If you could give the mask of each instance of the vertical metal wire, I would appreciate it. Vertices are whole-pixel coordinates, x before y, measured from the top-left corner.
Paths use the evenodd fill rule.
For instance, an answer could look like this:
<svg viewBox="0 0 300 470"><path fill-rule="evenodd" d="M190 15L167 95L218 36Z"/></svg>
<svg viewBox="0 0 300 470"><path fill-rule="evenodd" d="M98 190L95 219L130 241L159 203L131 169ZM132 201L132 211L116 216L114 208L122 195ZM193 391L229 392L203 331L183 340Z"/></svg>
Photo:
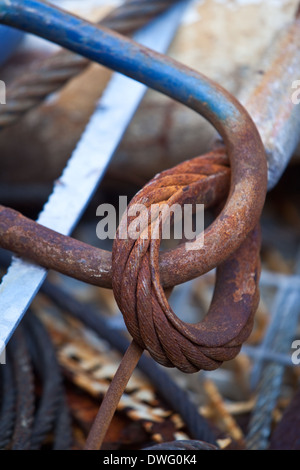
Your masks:
<svg viewBox="0 0 300 470"><path fill-rule="evenodd" d="M272 421L272 414L279 396L283 377L285 369L285 364L276 361L268 363L264 367L264 352L279 354L287 353L291 345L297 327L300 310L300 282L297 290L295 283L290 284L288 276L278 289L275 300L273 311L272 321L262 344L260 357L254 365L252 375L252 387L257 386L257 399L249 425L249 431L246 440L246 445L249 450L263 450L268 447Z"/></svg>

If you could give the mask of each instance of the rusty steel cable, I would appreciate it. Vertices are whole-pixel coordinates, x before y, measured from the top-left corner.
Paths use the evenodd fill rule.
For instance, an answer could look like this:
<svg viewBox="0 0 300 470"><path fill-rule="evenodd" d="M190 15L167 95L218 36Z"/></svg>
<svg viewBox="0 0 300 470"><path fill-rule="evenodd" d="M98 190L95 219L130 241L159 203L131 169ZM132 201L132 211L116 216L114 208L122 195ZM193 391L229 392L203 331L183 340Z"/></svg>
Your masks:
<svg viewBox="0 0 300 470"><path fill-rule="evenodd" d="M203 350L202 354L196 353L198 365L193 364L182 356L177 366L185 371L192 372L200 368L214 368L219 366L223 360L228 360L236 355L242 343L250 332L258 297L257 284L258 280L259 260L258 253L260 242L258 234L256 230L239 249L242 256L225 261L224 266L219 268L218 272L215 296L210 313L206 318L213 319L211 324L207 323L204 327L208 332L202 331L207 341L199 340ZM226 160L221 151L217 157L213 154L191 160L163 173L148 185L142 194L149 191L149 197L155 195L155 183L161 197L163 193L162 188L165 183L165 191L169 191L170 195L174 189L180 197L191 198L196 202L198 197L208 206L212 205L214 200L218 202L225 196L229 173L228 168L223 165ZM123 259L119 258L128 244L132 244L132 240L122 241L123 247L119 248L114 260L116 268L116 276L123 278L125 274L121 270L127 260L126 252ZM166 357L162 358L158 345L155 352L151 346L150 351L158 361L165 365L170 365L170 361ZM220 333L218 337L209 333L219 316L223 318L220 322ZM123 294L116 291L119 287L116 280L114 290L122 311L123 310ZM195 356L194 348L190 344L182 347ZM134 327L129 319L128 325L130 333L134 335ZM230 316L224 320L223 312L225 307ZM158 272L156 267L156 289L162 289L157 285L158 279ZM253 272L251 285L247 271ZM222 300L226 292L228 307ZM195 343L194 331L189 335ZM136 281L131 277L132 286L136 286ZM238 263L238 268L236 267L237 259L246 260ZM215 344L211 341L210 336L215 336ZM215 191L212 190L212 179L215 184ZM18 219L24 220L23 216L17 215ZM12 235L12 230L7 230L7 234ZM141 339L136 337L138 343L142 344ZM234 282L236 289L231 290ZM228 277L228 273L232 273L232 278ZM6 237L2 236L2 244ZM25 232L28 238L28 232L25 228ZM41 227L42 231L49 230ZM149 326L153 333L153 326ZM2 219L5 223L8 218ZM238 324L235 318L240 319ZM211 352L214 356L208 357ZM135 272L131 270L130 276ZM231 332L229 326L232 322ZM238 283L233 279L239 279ZM143 289L140 294L144 295ZM235 309L231 308L233 303ZM242 291L246 287L247 291ZM124 298L126 302L126 293ZM134 311L134 302L132 307Z"/></svg>
<svg viewBox="0 0 300 470"><path fill-rule="evenodd" d="M35 411L34 420L30 445L30 450L35 450L40 449L47 436L57 426L57 422L61 408L62 401L66 405L64 397L64 391L62 383L62 375L60 371L52 341L44 326L38 318L30 311L22 323L26 335L31 348L31 355L33 365L41 382L41 396L37 407ZM64 449L67 450L71 448L72 436L70 422L70 417L67 421L70 425L64 427ZM69 412L67 405L66 410L67 417Z"/></svg>
<svg viewBox="0 0 300 470"><path fill-rule="evenodd" d="M162 256L159 268L159 240L137 241L116 239L113 248L113 262L106 257L107 269L98 266L98 282L110 281L127 326L134 339L127 351L104 399L87 441L86 449L100 447L123 390L145 347L157 361L166 366L174 366L185 372L216 368L225 360L232 359L239 351L242 343L250 334L258 301L259 258L260 238L257 225L264 202L267 188L267 170L264 149L256 128L243 107L232 96L200 74L169 59L144 48L125 38L96 27L81 20L61 11L51 9L47 4L39 4L39 11L29 7L33 2L27 2L22 9L22 29L31 31L78 52L111 68L134 78L192 108L211 122L224 140L231 166L231 179L227 200L224 193L229 181L222 185L222 176L201 172L201 162L206 169L208 158L202 157L180 165L180 175L174 170L155 179L133 199L138 201L142 192L147 202L174 201L182 203L199 200L207 206L219 204L225 198L223 206L215 220L204 232L205 244L199 248L197 237L193 244L194 249L186 250L183 244ZM218 265L215 293L208 316L198 325L188 325L178 319L169 307L163 288L167 283L160 279L160 268L166 271L170 287L206 272ZM2 215L7 215L6 221L1 222L2 246L19 253L31 229L37 232L36 260L43 265L41 253L45 248L42 231L50 240L45 254L48 260L52 248L61 258L63 265L70 261L64 247L57 245L57 234L33 223L11 210L1 207ZM19 2L12 2L18 9L8 8L0 18L7 24L19 26ZM62 21L68 24L69 35L61 33L54 25L60 25ZM80 258L86 263L87 258L83 245L79 245ZM127 51L122 58L116 57L115 50ZM157 183L157 195L150 191ZM61 238L61 243L69 243L69 239ZM147 316L146 305L152 314ZM87 37L94 39L87 44ZM103 48L99 52L99 42Z"/></svg>
<svg viewBox="0 0 300 470"><path fill-rule="evenodd" d="M207 327L207 341L202 342L203 354L196 354L199 363L198 368L213 368L219 365L224 360L228 360L236 355L241 345L251 330L250 326L258 297L257 283L258 279L259 262L258 251L261 243L256 229L240 247L240 257L228 258L218 270L215 296L211 307L212 313L206 318L213 319L211 324L207 323L199 329ZM170 193L179 188L179 197L193 198L195 203L199 196L208 208L215 201L219 202L225 195L229 180L229 173L224 156L220 151L219 155L212 154L191 160L163 173L146 186L149 196L155 196L155 190L148 192L157 185L160 197L163 193L161 184L163 180L174 183L164 188ZM8 249L12 249L20 255L16 232L23 248L28 247L27 256L30 249L49 248L45 241L50 238L51 245L56 251L56 258L63 254L65 248L64 259L71 257L90 261L85 250L87 245L76 242L53 232L53 239L48 236L51 231L30 221L11 209L2 209L8 216L0 218L1 245ZM115 253L116 276L123 277L124 260L127 261L126 253L121 260L122 252L131 244L132 240L125 240ZM215 343L211 341L209 331L218 316L221 317L219 337L215 337ZM169 359L162 358L158 346L153 354L156 360L166 365L170 365ZM182 357L183 364L178 364L179 368L191 372L197 369ZM114 289L122 311L123 307L122 292L117 293L119 286L116 279ZM77 247L77 250L66 249L66 245L57 244L59 239L70 241L72 245ZM158 285L158 272L156 259L156 271L155 288L157 292L162 289ZM131 334L137 329L132 324L133 320L127 321ZM221 315L225 308L228 313L228 319ZM180 264L175 262L173 268L180 270ZM193 348L186 346L189 353L193 354ZM253 273L250 283L247 271ZM25 237L30 240L30 244L24 242ZM195 331L189 334L194 340ZM132 286L137 285L132 276ZM136 337L138 344L143 344L140 339ZM214 354L212 345L218 348ZM240 262L236 265L238 259L249 261ZM222 300L226 293L227 303ZM208 358L211 351L215 357ZM128 275L134 275L134 269ZM181 187L179 186L181 176L182 172ZM241 319L238 324L235 318ZM52 267L57 268L54 261ZM243 288L249 289L243 293ZM229 326L232 322L231 333ZM235 291L231 288L235 284ZM119 244L118 239L114 244ZM91 254L93 249L89 247ZM196 251L192 254L196 257ZM41 260L40 256L37 261Z"/></svg>
<svg viewBox="0 0 300 470"><path fill-rule="evenodd" d="M166 325L167 323L161 322L165 315L170 320L178 333L178 326L183 328L185 334L183 335L194 339L193 333L190 327L188 328L183 323L178 321L174 314L170 309L166 297L160 284L158 262L158 258L159 242L152 242L151 240L149 252L144 258L143 248L145 251L149 248L145 245L139 244L133 247L129 247L128 259L124 259L122 263L115 262L115 266L119 272L117 276L113 276L113 280L114 290L121 306L128 328L137 343L139 343L142 347L143 350L145 346L149 351L152 347L152 353L157 360L165 365L174 365L182 370L189 372L194 370L189 370L191 363L193 367L199 367L199 364L194 363L191 359L199 360L196 351L192 351L188 344L183 345L177 352L179 354L174 353L173 345L167 342L164 337L161 336L159 327L161 324ZM124 272L128 269L127 264L136 267L136 273L128 273L140 276L143 287L146 283L142 281L146 278L144 272L148 271L148 275L147 279L148 283L148 292L154 292L154 300L152 299L153 306L151 305L153 312L154 312L153 321L145 316L141 307L143 303L142 300L146 297L144 293L140 291L137 294L141 297L136 299L133 297L133 290L129 291L127 298L123 297L122 284ZM148 337L148 331L140 331L139 326L142 322L140 319L147 320L151 323L152 333L155 329L154 325L156 325L157 331L157 338L161 344L156 343L154 346L151 342L153 337ZM211 357L212 356L207 356L203 359L207 362L204 363L200 361L200 368L210 368L218 366L219 358L221 357L221 362L223 356ZM131 365L137 360L139 352L136 344L131 345L133 346L128 351L128 355L132 357L133 361ZM132 251L134 251L133 256L136 255L136 259L139 264L135 266L134 261L129 257L132 256ZM133 300L133 306L131 311L128 315L128 304L132 305ZM137 285L139 281L132 276L131 280L134 279L133 285ZM124 385L124 377L120 373L118 376ZM233 258L237 253L233 251L230 256ZM244 341L237 334L236 340ZM131 373L132 368L128 367L127 372ZM182 356L181 352L188 353L183 355L185 355L185 360ZM236 259L233 259L233 267L236 263ZM151 285L149 285L149 277L151 277ZM146 266L146 261L149 262L149 267ZM137 271L140 266L142 266L140 272ZM218 352L224 355L224 350ZM251 321L251 316L246 319ZM178 357L180 357L181 362L178 362ZM246 216L242 222L245 223ZM234 350L229 352L235 354ZM179 249L181 255L183 251ZM176 266L177 271L179 271L178 266ZM206 317L212 317L210 314ZM144 262L146 257L149 258ZM243 245L244 241L240 247L240 249ZM134 317L137 313L138 317ZM243 327L240 331L243 332ZM189 330L187 335L186 336L187 330ZM117 256L120 254L118 251ZM183 196L187 196L185 193ZM175 195L175 201L177 200ZM161 347L163 342L163 348Z"/></svg>
<svg viewBox="0 0 300 470"><path fill-rule="evenodd" d="M228 164L225 156L220 151L217 155L217 161L214 161L215 155L200 157L190 162L185 162L187 166L193 167L197 161L198 165L202 162L204 169L204 174L199 175L195 179L195 174L188 175L192 178L192 192L197 187L197 183L194 182L198 180L198 185L203 188L203 197L202 201L205 201L207 205L212 205L215 199L218 203L225 196L229 183L229 177ZM244 315L244 321L239 336L233 328L234 333L233 336L237 335L236 342L230 343L230 340L227 340L227 350L223 348L221 360L225 360L234 357L239 351L241 343L249 334L252 328L253 315L257 306L258 292L256 288L254 288L254 296L250 300L247 311L242 301L237 311L240 309ZM120 375L122 379L121 384L118 380L118 374L113 382L115 385L115 399L113 407L110 399L110 405L108 408L112 413L104 416L100 416L99 421L101 423L101 429L105 432L105 426L102 426L102 422L109 424L111 418L115 408L118 402L123 389L135 366L143 350L133 343L125 355L125 363L129 355L131 366L127 370L127 374L124 375L123 370ZM247 261L244 260L244 269L246 267L252 266L254 271L252 280L258 281L258 258L259 238L256 234L253 238L249 237L252 248L249 251L249 241L240 247L240 252L246 251L246 258L248 261L247 254L249 258L249 266ZM221 281L217 285L216 292L218 292L215 299L219 299L219 312L221 313L224 306L223 299L220 295L220 286L224 287L223 282L224 277L228 279L227 270L220 267L217 273L221 273ZM211 361L212 358L201 363L202 367L209 368L217 367L221 364L220 357L218 357ZM234 267L234 269L230 268L232 273L236 267L236 259L228 260L227 262L227 268L231 263ZM215 178L216 184L216 192L212 191L211 186L207 185L209 180L210 185ZM218 165L213 167L213 168L209 174L209 164L213 163ZM243 282L243 275L241 275L242 285L247 284L248 275ZM243 292L237 287L237 297L242 296ZM99 435L99 430L97 426L96 431L97 441L98 443ZM216 353L222 349L217 345L215 352ZM228 285L229 287L229 292L232 284L229 279ZM16 214L18 218L24 220L23 216ZM214 353L213 348L208 348L213 355ZM229 304L228 312L232 312ZM173 183L173 188L178 189L175 185ZM223 161L223 167L219 164ZM218 174L217 169L222 170ZM186 179L186 186L188 189L187 181ZM238 271L238 275L243 274ZM224 325L220 325L222 330ZM187 370L184 364L184 370ZM213 305L217 306L218 302ZM180 170L182 170L182 166L180 166ZM171 176L167 174L163 176ZM245 277L245 269L244 271L244 279ZM205 352L205 344L203 349ZM14 250L17 248L14 245ZM242 268L242 263L239 267ZM88 441L88 446L91 444ZM224 333L226 329L221 332ZM238 343L239 338L241 342ZM251 300L253 303L251 306ZM226 267L226 262L224 264ZM104 404L104 409L106 409Z"/></svg>
<svg viewBox="0 0 300 470"><path fill-rule="evenodd" d="M218 267L217 278L214 297L210 309L203 322L194 325L190 325L180 320L171 309L160 282L158 261L159 257L160 240L152 237L153 233L163 222L159 215L155 221L146 214L147 224L137 240L131 238L123 239L119 237L120 231L128 227L134 217L128 217L128 213L133 205L141 203L150 211L154 204L163 205L183 204L202 202L206 208L219 203L228 187L228 173L224 175L224 155L220 154L219 159L212 155L205 158L201 157L183 163L170 170L161 173L142 189L132 200L118 228L113 246L113 291L128 330L137 344L146 349L157 362L168 367L176 367L184 372L192 373L202 369L211 370L220 366L223 361L232 359L239 351L242 344L252 330L253 318L258 302L258 282L260 270L259 252L260 246L259 230L254 230L236 252ZM214 187L210 183L211 174L214 179Z"/></svg>
<svg viewBox="0 0 300 470"><path fill-rule="evenodd" d="M189 280L211 269L235 252L247 235L257 224L264 204L267 188L267 168L264 148L257 129L244 107L227 91L203 75L165 56L142 46L127 38L109 30L103 29L48 4L34 0L27 0L21 4L16 0L12 0L9 5L3 4L0 11L0 21L4 23L38 35L61 45L103 65L139 81L147 86L168 96L187 106L200 114L214 126L224 141L231 165L231 181L229 195L222 211L211 225L205 232L205 247L199 250L187 251L182 246L167 254L161 261L167 261L165 268L168 272L170 286ZM111 255L102 253L103 264L98 267L98 278L103 277L111 281ZM68 34L60 28L62 23L66 26ZM64 252L63 257L66 265L66 256ZM48 250L46 258L51 254Z"/></svg>
<svg viewBox="0 0 300 470"><path fill-rule="evenodd" d="M0 130L17 122L24 114L39 104L49 95L57 91L62 87L70 80L86 69L91 62L81 55L73 53L67 50L60 50L45 59L34 64L29 71L17 79L7 86L6 95L6 103L5 107L0 107ZM116 31L123 34L130 34L143 26L174 4L176 0L128 0L116 8L104 18L100 20L98 24Z"/></svg>
<svg viewBox="0 0 300 470"><path fill-rule="evenodd" d="M157 362L168 367L176 367L184 372L192 373L202 369L212 370L220 366L222 362L234 358L252 330L254 317L259 302L260 248L260 231L258 226L249 234L236 252L218 266L214 296L208 313L202 322L191 325L179 320L169 306L166 294L161 286L158 263L160 240L152 237L153 224L151 218L146 217L146 223L138 239L119 238L120 230L125 230L133 219L126 214L130 211L130 206L142 202L147 209L155 203L182 204L192 201L195 205L200 199L206 207L219 206L228 189L228 171L226 158L221 149L220 153L198 157L159 174L137 193L130 203L128 208L121 221L113 245L113 289L116 300L123 315L127 328L133 339L124 356L96 417L86 442L86 449L91 450L100 448L115 410L128 381L145 348ZM161 229L162 219L159 215L154 223ZM215 186L211 186L208 182L213 174ZM148 236L141 236L147 232Z"/></svg>
<svg viewBox="0 0 300 470"><path fill-rule="evenodd" d="M216 445L216 436L208 421L200 414L186 391L178 386L164 370L156 365L155 361L146 355L143 355L140 360L138 366L142 373L147 376L159 394L171 408L181 416L192 438ZM41 292L60 309L67 312L89 328L102 338L109 342L111 346L124 355L129 345L129 341L124 335L120 334L111 326L104 319L91 305L84 304L77 299L60 286L46 280L41 287ZM11 255L1 249L0 254L0 262L1 266L7 268L11 259ZM60 444L60 448L64 449L68 446ZM63 418L62 411L58 415ZM62 438L68 433L62 433ZM26 316L22 322L26 320Z"/></svg>
<svg viewBox="0 0 300 470"><path fill-rule="evenodd" d="M39 400L39 405L34 415L34 421L30 443L30 450L39 448L48 431L52 428L54 435L53 449L69 449L71 440L70 432L70 418L64 395L61 391L59 385L61 381L61 377L56 378L57 366L53 357L53 345L43 325L31 311L22 321L22 328L26 334L26 338L33 366L36 370L39 379L43 379L42 384L42 394ZM149 379L159 394L174 411L180 414L191 436L197 439L201 439L211 445L216 445L216 438L210 424L201 415L185 390L181 389L151 358L144 356L140 359L139 368ZM57 306L70 314L91 329L102 338L106 340L121 353L125 352L129 344L128 340L117 332L89 305L83 304L59 286L45 280L40 292L45 295ZM4 444L9 444L11 436L9 428L13 426L13 417L11 413L14 406L12 381L4 380L3 385L5 389L5 395L6 401L12 402L11 407L5 406L7 419L0 420L2 427L8 428ZM1 266L8 267L11 258L8 253L0 252ZM45 389L45 378L48 382L49 390ZM56 410L54 424L53 406ZM3 370L7 372L9 370L6 366ZM36 334L32 335L34 328Z"/></svg>

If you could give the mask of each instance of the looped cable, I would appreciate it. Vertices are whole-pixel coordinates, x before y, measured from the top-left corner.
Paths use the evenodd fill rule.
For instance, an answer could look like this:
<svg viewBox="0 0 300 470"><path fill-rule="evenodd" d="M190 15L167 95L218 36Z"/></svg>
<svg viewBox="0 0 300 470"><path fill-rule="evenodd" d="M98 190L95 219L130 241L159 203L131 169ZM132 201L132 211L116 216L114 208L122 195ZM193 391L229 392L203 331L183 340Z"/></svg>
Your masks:
<svg viewBox="0 0 300 470"><path fill-rule="evenodd" d="M198 157L183 163L158 175L134 197L122 219L114 241L112 261L113 275L113 289L116 300L123 314L126 325L133 338L139 346L147 350L158 363L168 367L176 367L185 373L192 373L202 369L211 370L220 366L223 361L231 359L237 355L242 344L251 332L254 314L258 303L258 282L260 267L259 253L260 243L259 228L254 229L235 253L219 266L214 296L208 313L202 322L195 324L189 324L179 319L169 305L166 294L160 282L159 261L159 252L161 240L153 237L153 228L161 233L163 219L158 213L154 222L150 215L152 204L164 205L183 204L192 201L205 203L206 207L215 206L225 197L229 184L229 170L226 157L221 153L215 152L202 157ZM146 223L138 238L134 239L130 237L130 229L126 239L120 238L121 231L129 227L134 220L134 216L130 216L132 206L142 203L147 209L145 219Z"/></svg>

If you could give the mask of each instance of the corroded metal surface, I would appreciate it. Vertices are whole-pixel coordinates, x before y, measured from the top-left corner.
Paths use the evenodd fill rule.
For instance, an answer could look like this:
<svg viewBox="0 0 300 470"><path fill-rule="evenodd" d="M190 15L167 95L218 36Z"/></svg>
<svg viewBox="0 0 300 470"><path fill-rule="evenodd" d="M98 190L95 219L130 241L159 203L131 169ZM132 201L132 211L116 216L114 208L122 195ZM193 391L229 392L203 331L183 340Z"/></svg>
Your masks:
<svg viewBox="0 0 300 470"><path fill-rule="evenodd" d="M160 281L159 268L159 256L160 240L152 239L150 232L153 228L149 222L137 240L120 238L119 233L125 224L130 224L134 218L125 213L119 227L113 247L113 290L119 307L123 314L127 328L136 342L143 348L148 350L155 360L165 366L174 366L185 372L195 372L200 369L215 369L225 360L232 359L239 351L242 343L251 332L254 314L258 304L258 285L260 269L259 253L260 241L259 229L255 229L246 239L237 251L224 262L218 266L215 293L210 309L204 320L196 325L191 325L179 320L170 307ZM160 174L141 190L132 200L127 211L135 204L143 203L149 211L154 203L173 205L171 204L203 201L208 206L220 203L228 185L228 173L222 153L219 157L212 155L205 158L199 157ZM180 271L180 264L173 258L173 264ZM162 224L158 217L155 223ZM148 230L149 236L143 237Z"/></svg>
<svg viewBox="0 0 300 470"><path fill-rule="evenodd" d="M76 146L61 177L57 180L52 193L39 216L37 222L42 225L56 230L62 234L69 235L76 224L105 172L106 168L116 149L134 113L146 91L146 87L139 83L119 74L114 74L101 98L100 102L95 105L95 110L80 140ZM0 340L6 344L14 329L22 317L39 287L47 274L45 269L14 259L12 264L0 287L1 294L0 313ZM175 32L185 5L178 3L164 15L147 27L136 33L134 37L136 41L162 52L166 50Z"/></svg>
<svg viewBox="0 0 300 470"><path fill-rule="evenodd" d="M216 439L214 433L209 424L197 410L187 391L176 384L165 370L157 365L149 356L143 355L138 364L138 368L149 380L156 390L158 394L168 406L179 414L184 422L190 435L195 439L202 440L215 445ZM109 342L111 346L117 350L122 354L126 351L129 345L127 338L115 330L113 326L109 325L105 319L100 316L97 310L77 300L64 289L60 288L46 280L41 289L42 292L58 307L64 311L68 312L75 318L95 332L99 337L104 339ZM94 359L98 365L103 361L104 377L108 369L114 368L111 364L112 354L107 358L104 351L100 358ZM122 399L118 407L128 408L128 400L125 399L124 393ZM76 350L77 357L80 357L84 350L85 358L88 353L88 349L86 345L80 351ZM136 409L142 412L145 418L145 413L145 409L142 403L138 401ZM69 332L69 325L65 328L68 333L67 341L74 345L74 340L71 340L72 332ZM141 384L135 382L131 379L131 387L141 390ZM87 383L86 378L77 381L81 383ZM135 403L135 398L131 392L131 402ZM89 356L95 356L94 349ZM96 374L99 378L99 367ZM52 322L48 317L48 324ZM90 379L94 383L94 376ZM131 407L135 408L134 404L131 403ZM95 393L99 391L96 386ZM69 353L72 354L72 347Z"/></svg>
<svg viewBox="0 0 300 470"><path fill-rule="evenodd" d="M1 246L40 265L50 269L54 269L62 273L86 282L103 287L112 287L112 275L111 252L91 246L85 243L58 233L34 222L13 209L0 206L0 242ZM219 152L196 158L195 162L201 163L202 158L204 175L208 177L201 180L201 187L204 192L202 202L210 206L213 200L220 202L228 190L230 174L226 157ZM161 254L160 259L160 270L162 285L167 288L195 277L194 271L200 271L200 275L214 266L213 264L200 268L196 265L198 253L193 249L191 263L185 262L180 258L180 247ZM186 163L187 167L194 165L192 160ZM216 253L213 254L217 265ZM212 238L214 231L210 228ZM218 169L219 173L214 174Z"/></svg>
<svg viewBox="0 0 300 470"><path fill-rule="evenodd" d="M224 260L238 248L247 234L254 228L264 206L267 184L267 172L264 150L258 131L247 113L240 103L221 87L211 81L201 74L179 64L172 60L143 47L126 38L107 30L98 28L89 23L43 3L28 0L21 5L17 1L1 7L0 14L1 21L32 32L62 45L104 65L140 81L150 87L165 94L195 110L213 124L222 137L227 149L231 165L231 187L228 200L222 212L207 231L205 249L193 251L193 255L179 247L177 251L180 267L189 269L184 280L184 268L180 274L180 282L196 276L213 267L216 263ZM173 285L178 283L178 270L174 272L170 263L168 267ZM60 31L62 21L67 27L67 31ZM122 61L121 54L116 56L115 51L122 51ZM20 8L22 8L22 22L20 18Z"/></svg>
<svg viewBox="0 0 300 470"><path fill-rule="evenodd" d="M211 269L235 252L250 231L254 228L261 213L265 198L267 183L267 170L263 146L256 128L244 108L226 91L202 75L162 55L158 54L114 33L98 28L91 24L47 5L39 3L38 10L36 2L28 1L22 7L22 23L15 7L21 8L18 2L8 9L5 6L1 16L2 21L31 31L79 52L84 56L101 63L138 80L188 106L202 115L212 123L222 136L228 152L231 168L231 182L229 196L224 208L216 219L205 232L205 245L202 249L187 251L182 246L162 257L162 268L168 272L166 285L172 286L193 278ZM45 246L31 247L36 253L31 257L47 267L51 251L59 256L60 262L73 274L74 265L67 246L70 240L61 239L64 245L60 253L58 239L54 233L49 232L43 241L50 240L53 250L46 248L45 260L42 255ZM111 281L110 254L101 252L101 262L96 271L98 285L108 285ZM19 241L14 240L15 251L24 248L23 254L30 256L28 245L24 246L24 231ZM18 238L19 229L15 230L11 227L3 230L3 247L7 236L12 241L13 230ZM89 261L88 252L76 259L81 260L85 271ZM61 21L68 25L68 34L62 34L58 27ZM115 54L116 50L122 51L122 60ZM78 251L84 254L81 246Z"/></svg>
<svg viewBox="0 0 300 470"><path fill-rule="evenodd" d="M183 242L175 249L160 255L160 240L150 236L136 240L120 238L120 230L131 221L125 213L114 241L112 255L52 231L27 219L13 210L0 206L0 230L2 246L42 264L80 279L80 265L88 266L90 253L94 264L97 257L102 256L100 266L96 267L96 284L112 288L133 340L126 352L105 396L86 443L86 449L100 448L123 391L145 348L158 363L168 367L175 367L186 373L192 373L201 369L212 370L220 366L223 362L234 358L251 332L259 298L258 284L260 272L260 238L259 221L267 189L267 165L262 141L255 125L243 106L221 87L199 73L104 28L100 28L51 6L34 0L20 2L13 0L9 4L0 2L0 17L1 21L51 40L105 66L122 73L184 104L207 119L221 135L225 147L204 156L190 160L158 175L133 198L128 210L136 203L143 203L148 209L155 204L171 204L202 203L207 207L213 207L218 215L204 232L204 244L200 243L197 236L188 250ZM163 289L184 282L216 267L217 271L215 291L208 313L200 323L187 324L177 317L168 303L168 292ZM158 217L154 224L160 229L162 220ZM84 279L93 283L91 276ZM63 31L60 24L67 25Z"/></svg>

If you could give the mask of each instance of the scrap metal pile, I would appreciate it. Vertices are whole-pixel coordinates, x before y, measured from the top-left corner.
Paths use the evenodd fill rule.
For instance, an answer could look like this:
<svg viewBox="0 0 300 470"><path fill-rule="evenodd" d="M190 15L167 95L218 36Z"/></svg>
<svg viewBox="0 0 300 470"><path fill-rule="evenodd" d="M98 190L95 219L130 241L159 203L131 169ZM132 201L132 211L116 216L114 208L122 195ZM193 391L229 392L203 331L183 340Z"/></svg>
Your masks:
<svg viewBox="0 0 300 470"><path fill-rule="evenodd" d="M0 342L3 350L0 371L0 448L9 450L32 449L163 449L172 450L299 449L298 427L299 371L300 256L299 171L300 111L296 89L300 63L300 19L298 2L286 2L287 16L238 91L205 74L205 66L189 67L167 53L175 38L190 47L192 23L208 2L164 0L126 0L115 8L107 2L99 22L92 8L87 19L47 2L35 0L0 1L0 23L16 29L17 39L11 56L1 68L6 86L5 104L0 105L0 142L3 166L0 213ZM164 208L191 206L195 212L198 203L205 207L205 228L191 240L163 240ZM120 195L127 195L129 203L119 215L113 240L98 241L95 214L104 216L109 204L116 204ZM190 126L199 127L186 154L171 153L173 144L183 139ZM236 15L239 1L209 2ZM137 145L142 165L133 164L128 157ZM163 98L143 108L149 96L148 88ZM138 237L123 236L133 224L140 229ZM164 151L164 158L156 158L155 138ZM188 18L185 37L181 30L183 18ZM22 152L20 166L11 163ZM181 114L180 127L174 124L177 113ZM162 127L158 123L163 113L167 116ZM204 142L206 133L212 137L210 143ZM37 43L37 36L51 42ZM40 53L37 44L48 45ZM219 65L212 52L209 60Z"/></svg>

